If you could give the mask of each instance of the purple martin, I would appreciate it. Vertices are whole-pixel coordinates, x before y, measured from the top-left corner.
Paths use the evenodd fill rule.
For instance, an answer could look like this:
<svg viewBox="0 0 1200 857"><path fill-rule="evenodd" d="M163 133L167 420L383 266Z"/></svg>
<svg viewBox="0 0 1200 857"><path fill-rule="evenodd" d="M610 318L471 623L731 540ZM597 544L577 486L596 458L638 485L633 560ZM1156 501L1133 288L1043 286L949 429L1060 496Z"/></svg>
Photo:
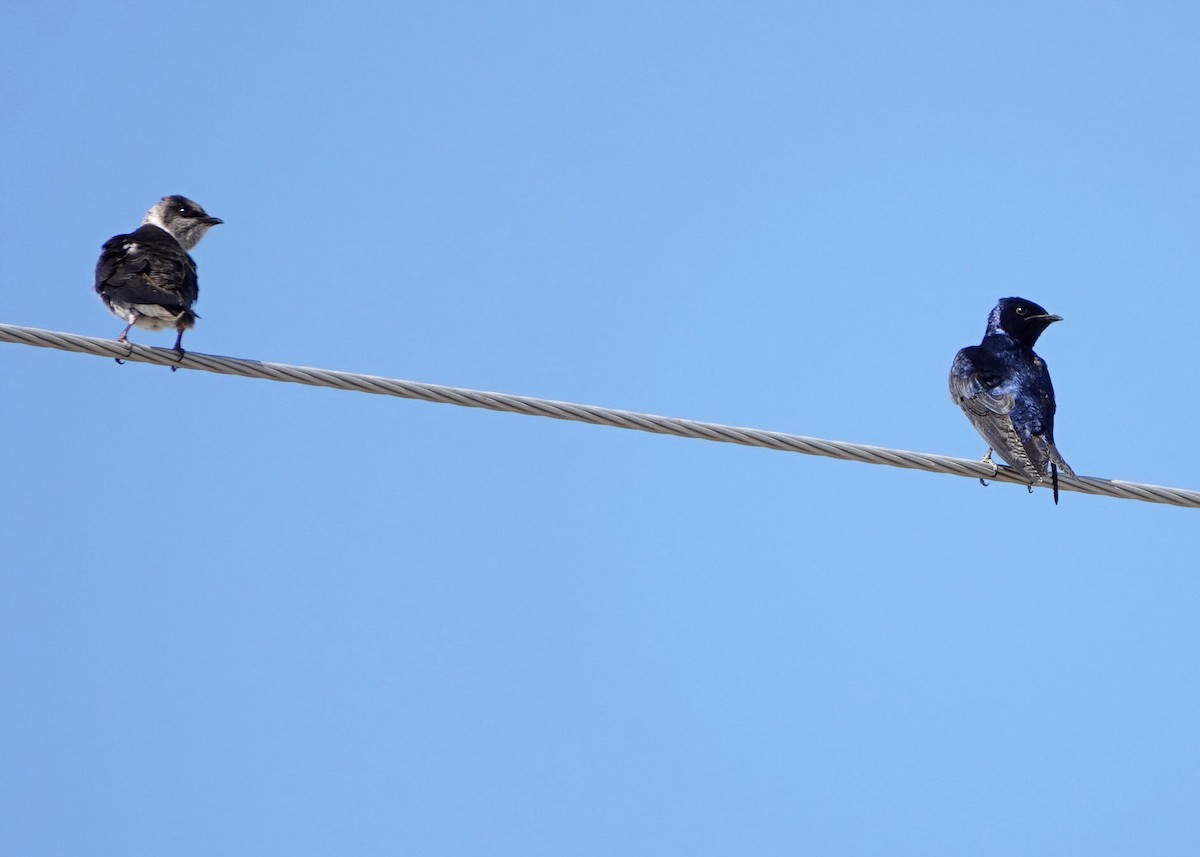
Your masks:
<svg viewBox="0 0 1200 857"><path fill-rule="evenodd" d="M198 316L191 310L198 296L198 283L195 262L189 254L211 227L224 221L208 214L201 206L183 196L174 195L163 198L148 211L140 227L131 233L116 235L103 245L95 273L95 289L106 307L117 317L128 323L116 341L125 343L133 326L153 331L174 327L178 333L174 348L182 355L181 339L184 331L192 327Z"/></svg>
<svg viewBox="0 0 1200 857"><path fill-rule="evenodd" d="M1044 482L1047 475L1051 476L1055 505L1058 501L1058 470L1071 477L1075 475L1055 446L1054 435L1055 397L1047 365L1033 350L1034 344L1049 325L1063 318L1024 298L1008 297L1001 299L989 315L985 335L980 345L963 348L955 357L949 377L950 396L990 446L983 461L990 464L993 450L1010 466L1022 472L1031 482Z"/></svg>

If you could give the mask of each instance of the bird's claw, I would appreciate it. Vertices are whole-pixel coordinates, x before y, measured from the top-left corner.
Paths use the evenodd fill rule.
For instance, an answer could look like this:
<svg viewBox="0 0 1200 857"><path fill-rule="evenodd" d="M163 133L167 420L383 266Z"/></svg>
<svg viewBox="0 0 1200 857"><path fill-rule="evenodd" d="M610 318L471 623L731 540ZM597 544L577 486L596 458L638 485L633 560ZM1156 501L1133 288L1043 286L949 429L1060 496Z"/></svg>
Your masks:
<svg viewBox="0 0 1200 857"><path fill-rule="evenodd" d="M116 341L117 343L124 344L128 347L129 350L125 356L127 358L133 354L133 344L127 341L126 334L122 334ZM113 358L118 365L125 365L125 360L121 358Z"/></svg>
<svg viewBox="0 0 1200 857"><path fill-rule="evenodd" d="M985 455L981 460L981 463L991 466L992 472L993 479L999 472L999 467L992 459L993 450L990 447ZM985 478L978 478L981 486L986 487L990 484Z"/></svg>

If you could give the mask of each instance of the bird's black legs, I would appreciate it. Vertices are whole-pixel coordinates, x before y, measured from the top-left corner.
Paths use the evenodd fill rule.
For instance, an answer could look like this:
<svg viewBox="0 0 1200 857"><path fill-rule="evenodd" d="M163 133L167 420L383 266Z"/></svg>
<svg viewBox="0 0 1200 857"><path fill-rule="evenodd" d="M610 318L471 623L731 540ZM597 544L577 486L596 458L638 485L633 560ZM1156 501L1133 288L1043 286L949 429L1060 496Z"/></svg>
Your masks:
<svg viewBox="0 0 1200 857"><path fill-rule="evenodd" d="M130 322L117 338L116 342L125 344L129 346L129 352L126 356L132 355L133 345L128 340L128 335L135 323ZM174 349L178 354L178 362L182 362L186 353L181 345L183 329L179 329L175 344ZM116 362L123 365L125 361L121 358L115 358ZM171 372L177 371L178 366L171 366Z"/></svg>
<svg viewBox="0 0 1200 857"><path fill-rule="evenodd" d="M177 362L181 362L186 352L182 349L181 342L183 333L183 329L179 329L176 341L173 349L178 353L179 358ZM178 366L172 366L170 371L174 372L177 371Z"/></svg>

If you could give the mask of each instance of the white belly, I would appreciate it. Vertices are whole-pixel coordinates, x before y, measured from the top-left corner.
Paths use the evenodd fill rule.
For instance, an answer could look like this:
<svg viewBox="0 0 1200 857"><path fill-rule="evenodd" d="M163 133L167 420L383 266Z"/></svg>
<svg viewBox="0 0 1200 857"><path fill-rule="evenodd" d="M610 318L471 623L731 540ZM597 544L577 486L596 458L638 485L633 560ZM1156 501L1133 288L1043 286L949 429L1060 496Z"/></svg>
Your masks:
<svg viewBox="0 0 1200 857"><path fill-rule="evenodd" d="M177 311L154 304L130 304L118 301L111 301L109 306L114 315L128 322L132 322L136 327L151 331L157 331L165 329L177 329L182 311ZM191 323L185 327L192 327Z"/></svg>

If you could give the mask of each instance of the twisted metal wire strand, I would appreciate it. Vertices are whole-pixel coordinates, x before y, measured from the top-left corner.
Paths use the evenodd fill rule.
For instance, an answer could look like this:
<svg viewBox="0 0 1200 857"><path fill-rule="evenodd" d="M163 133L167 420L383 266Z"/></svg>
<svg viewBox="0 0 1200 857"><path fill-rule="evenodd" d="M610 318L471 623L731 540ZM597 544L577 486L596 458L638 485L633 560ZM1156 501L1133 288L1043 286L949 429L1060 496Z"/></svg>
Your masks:
<svg viewBox="0 0 1200 857"><path fill-rule="evenodd" d="M181 358L177 351L0 323L0 342L37 346L139 362L252 378L294 383L530 415L790 452L1025 485L1025 478L1011 468L1000 465L996 471L979 461L696 421L552 400L438 385L345 372L187 352ZM1060 488L1069 491L1200 509L1200 492L1174 488L1114 480L1059 475ZM1049 483L1038 483L1038 487L1049 488Z"/></svg>

